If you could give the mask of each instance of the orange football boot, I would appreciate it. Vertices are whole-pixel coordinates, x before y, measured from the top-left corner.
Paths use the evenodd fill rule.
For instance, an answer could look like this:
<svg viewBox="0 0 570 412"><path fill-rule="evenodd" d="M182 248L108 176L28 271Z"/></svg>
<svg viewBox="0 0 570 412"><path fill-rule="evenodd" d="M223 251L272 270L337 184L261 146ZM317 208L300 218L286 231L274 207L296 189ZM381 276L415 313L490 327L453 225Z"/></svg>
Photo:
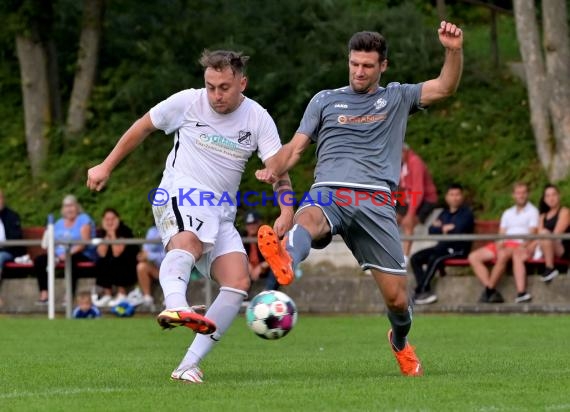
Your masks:
<svg viewBox="0 0 570 412"><path fill-rule="evenodd" d="M399 365L402 374L406 376L423 376L423 369L421 363L419 359L416 355L414 349L416 349L407 342L404 348L400 351L396 351L392 343L392 328L388 332L388 338L390 346Z"/></svg>
<svg viewBox="0 0 570 412"><path fill-rule="evenodd" d="M285 245L286 238L280 241L271 227L267 225L262 225L258 231L258 248L273 272L279 284L284 285L288 285L292 283L295 277L292 267L292 259L286 250Z"/></svg>
<svg viewBox="0 0 570 412"><path fill-rule="evenodd" d="M191 308L175 308L173 309L167 309L162 311L157 317L157 321L163 329L171 329L177 326L185 326L200 334L210 334L216 331L216 326L214 322L202 315L197 313Z"/></svg>

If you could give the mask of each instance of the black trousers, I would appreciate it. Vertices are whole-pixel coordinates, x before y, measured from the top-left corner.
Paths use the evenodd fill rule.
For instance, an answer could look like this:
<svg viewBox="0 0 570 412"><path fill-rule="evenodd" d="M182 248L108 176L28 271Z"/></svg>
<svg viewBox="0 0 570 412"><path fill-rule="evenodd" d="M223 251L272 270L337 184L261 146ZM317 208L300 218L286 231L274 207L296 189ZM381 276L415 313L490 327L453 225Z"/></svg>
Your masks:
<svg viewBox="0 0 570 412"><path fill-rule="evenodd" d="M137 266L136 255L125 253L117 257L109 256L103 257L97 260L96 265L97 275L96 280L96 284L101 287L110 289L114 286L124 287L127 288L135 284L137 281L136 264Z"/></svg>
<svg viewBox="0 0 570 412"><path fill-rule="evenodd" d="M427 292L431 292L430 284L436 273L443 265L444 260L451 258L465 258L469 252L462 250L455 250L436 245L436 246L418 251L418 252L411 256L411 264L416 281L416 287L415 291L417 294Z"/></svg>
<svg viewBox="0 0 570 412"><path fill-rule="evenodd" d="M36 277L38 281L39 290L44 291L48 289L47 262L48 258L47 254L37 256L34 260L34 272ZM75 293L78 278L80 278L82 273L81 269L76 266L80 262L92 261L90 259L80 252L79 252L71 255L72 267L72 292Z"/></svg>

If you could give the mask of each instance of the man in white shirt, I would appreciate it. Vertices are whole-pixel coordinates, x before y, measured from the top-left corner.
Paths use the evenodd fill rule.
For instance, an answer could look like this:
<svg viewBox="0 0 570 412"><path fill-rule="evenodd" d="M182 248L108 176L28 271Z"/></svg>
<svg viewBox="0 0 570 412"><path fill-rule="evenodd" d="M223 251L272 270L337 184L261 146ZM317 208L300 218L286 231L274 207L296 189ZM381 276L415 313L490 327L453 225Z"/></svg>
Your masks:
<svg viewBox="0 0 570 412"><path fill-rule="evenodd" d="M500 303L504 302L502 295L497 291L496 287L504 273L508 263L512 258L515 251L520 248L528 248L529 256L533 255L535 244L527 240L519 239L507 239L490 243L472 252L468 258L473 271L485 288L479 300L483 303ZM537 208L528 201L528 185L518 182L513 185L513 198L516 204L505 211L501 217L499 234L520 235L536 234L538 228L539 212ZM490 273L487 267L486 263L494 259L497 260Z"/></svg>
<svg viewBox="0 0 570 412"><path fill-rule="evenodd" d="M220 339L238 313L250 284L246 253L234 223L237 208L236 193L248 159L255 151L268 168L272 165L273 157L282 146L275 124L265 109L242 94L246 87L245 64L248 57L232 51L206 51L199 60L204 69L205 88L183 90L158 104L131 126L104 161L88 171L87 186L93 190L101 190L118 163L156 129L175 134L173 148L168 156L160 187L149 200L153 205L153 214L167 252L159 270L159 280L164 293L166 309L158 315L159 324L166 329L184 324L198 333L181 363L171 374L172 379L201 383L203 375L198 364ZM219 294L203 317L189 306L186 295L191 272L195 266L206 277L214 278L221 286ZM288 174L283 174L273 186L280 204L281 214L273 227L281 237L291 226L293 217L292 196L281 195L292 190Z"/></svg>

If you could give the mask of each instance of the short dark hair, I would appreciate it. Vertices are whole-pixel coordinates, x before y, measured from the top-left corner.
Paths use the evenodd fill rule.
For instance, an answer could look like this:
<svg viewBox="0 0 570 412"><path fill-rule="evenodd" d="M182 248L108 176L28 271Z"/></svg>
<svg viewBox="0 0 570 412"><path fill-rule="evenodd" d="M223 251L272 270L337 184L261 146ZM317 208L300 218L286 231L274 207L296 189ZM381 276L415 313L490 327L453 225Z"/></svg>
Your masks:
<svg viewBox="0 0 570 412"><path fill-rule="evenodd" d="M199 61L204 69L211 68L217 71L221 71L228 67L230 67L234 75L237 73L245 74L246 63L249 59L249 56L242 55L242 52L238 52L222 50L210 51L206 49L202 54Z"/></svg>
<svg viewBox="0 0 570 412"><path fill-rule="evenodd" d="M463 187L460 183L454 182L450 184L449 184L447 188L447 191L457 189L455 190L460 190L462 193L464 189Z"/></svg>
<svg viewBox="0 0 570 412"><path fill-rule="evenodd" d="M349 53L352 51L378 52L379 56L379 61L381 62L387 58L387 44L385 39L379 32L363 31L354 34L349 41L348 48Z"/></svg>

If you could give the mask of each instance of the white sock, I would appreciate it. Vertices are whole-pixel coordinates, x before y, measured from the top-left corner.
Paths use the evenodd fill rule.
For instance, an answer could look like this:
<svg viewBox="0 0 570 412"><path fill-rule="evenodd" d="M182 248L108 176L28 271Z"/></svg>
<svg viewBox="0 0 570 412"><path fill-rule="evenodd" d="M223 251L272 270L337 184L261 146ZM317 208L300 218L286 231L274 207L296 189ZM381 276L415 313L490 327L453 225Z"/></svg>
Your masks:
<svg viewBox="0 0 570 412"><path fill-rule="evenodd" d="M217 329L213 334L207 335L197 334L187 352L179 367L185 366L196 365L204 358L227 330L239 312L242 302L247 297L247 293L241 290L228 287L221 287L218 295L210 307L205 316L215 322Z"/></svg>
<svg viewBox="0 0 570 412"><path fill-rule="evenodd" d="M194 256L190 253L181 249L173 249L168 252L162 262L159 272L159 279L165 298L164 302L167 309L189 306L186 297L187 289L191 272L195 262Z"/></svg>

